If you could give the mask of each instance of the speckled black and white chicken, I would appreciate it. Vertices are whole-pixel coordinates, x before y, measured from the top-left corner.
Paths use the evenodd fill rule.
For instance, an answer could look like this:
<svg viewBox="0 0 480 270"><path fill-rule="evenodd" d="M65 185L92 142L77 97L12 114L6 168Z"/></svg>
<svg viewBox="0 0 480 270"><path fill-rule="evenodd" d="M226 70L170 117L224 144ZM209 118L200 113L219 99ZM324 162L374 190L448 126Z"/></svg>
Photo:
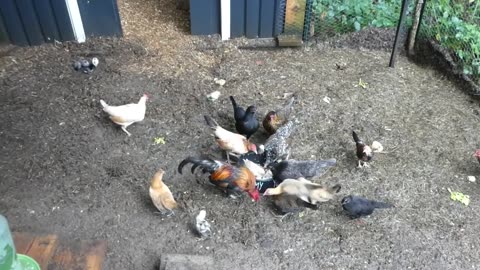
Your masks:
<svg viewBox="0 0 480 270"><path fill-rule="evenodd" d="M295 124L293 121L289 121L277 130L275 134L271 135L267 140L264 145L260 147L263 152L264 157L265 155L265 160L264 167L266 167L270 164L282 160L287 160L290 154L289 143L291 134L292 134L295 128Z"/></svg>

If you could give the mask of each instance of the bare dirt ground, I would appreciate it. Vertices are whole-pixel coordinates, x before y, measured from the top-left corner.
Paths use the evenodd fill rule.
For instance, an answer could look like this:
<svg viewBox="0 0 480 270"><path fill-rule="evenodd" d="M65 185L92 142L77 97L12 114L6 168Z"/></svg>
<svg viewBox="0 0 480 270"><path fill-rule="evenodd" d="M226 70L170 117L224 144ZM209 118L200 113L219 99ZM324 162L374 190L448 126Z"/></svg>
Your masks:
<svg viewBox="0 0 480 270"><path fill-rule="evenodd" d="M480 116L478 103L441 74L429 67L417 66L400 55L396 69L386 68L390 54L385 51L311 46L301 49L241 50L227 44L208 51L204 39L187 36L184 13L174 10L173 0L165 1L119 1L126 38L121 40L99 39L82 44L45 45L33 48L18 48L2 54L0 61L0 193L0 212L7 217L14 231L56 233L67 237L108 239L108 251L105 269L155 269L162 253L185 253L214 256L219 269L476 269L480 267L479 245L480 192L477 183L467 182L467 175L480 175L480 168L472 154L479 145L477 134ZM299 92L300 100L297 110L301 125L294 136L293 159L336 158L339 164L317 181L326 184L341 183L342 189L339 199L323 204L318 211L307 210L302 217L279 218L273 213L268 198L256 204L247 199L231 200L209 185L195 182L195 175L176 173L177 165L185 156L216 152L213 139L203 120L203 114L213 115L225 127L233 129L231 106L227 95L235 95L242 104L257 104L262 115L284 101L284 93ZM145 92L152 94L145 121L128 128L134 136L128 137L111 123L101 110L98 101L101 97L114 105L135 101ZM182 207L173 217L163 218L157 214L148 197L148 180L159 167L166 170L166 181ZM357 194L393 203L397 208L377 212L362 224L354 223L342 213L339 201L346 194ZM370 168L357 170L351 134L353 128L369 141L378 140L385 146L385 152L376 156ZM211 239L199 241L191 231L191 222L200 209L205 209L216 231ZM88 54L100 57L100 67L91 75L75 73L70 66L74 59ZM450 200L447 188L470 195L471 203L468 207ZM216 89L223 93L217 102L207 102L205 95ZM134 28L148 25L151 32L142 37ZM213 83L214 77L227 79L226 85L221 87ZM166 145L154 145L153 139L160 136L165 137ZM360 79L368 84L366 89L357 86ZM148 39L163 35L163 43ZM263 135L257 134L253 140L260 143ZM131 13L146 21L133 21ZM325 96L331 99L330 105L322 100Z"/></svg>

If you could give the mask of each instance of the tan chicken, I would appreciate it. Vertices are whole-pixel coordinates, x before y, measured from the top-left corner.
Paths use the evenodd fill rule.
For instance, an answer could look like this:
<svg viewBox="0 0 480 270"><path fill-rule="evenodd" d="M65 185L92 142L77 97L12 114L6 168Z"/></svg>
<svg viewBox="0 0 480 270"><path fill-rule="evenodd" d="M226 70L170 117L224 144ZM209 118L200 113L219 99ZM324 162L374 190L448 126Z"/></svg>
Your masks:
<svg viewBox="0 0 480 270"><path fill-rule="evenodd" d="M214 119L210 117L205 115L204 117L206 121L210 128L214 130L214 134L216 141L222 150L226 150L228 163L230 163L230 159L229 156L230 152L237 154L245 154L251 151L257 153L256 145L248 141L246 137L242 135L228 131L220 126L218 124Z"/></svg>
<svg viewBox="0 0 480 270"><path fill-rule="evenodd" d="M140 122L144 120L146 109L146 102L148 99L148 95L144 94L140 99L138 103L132 103L124 105L118 106L111 106L107 104L104 100L99 100L102 106L104 111L109 114L110 118L115 124L120 125L122 130L129 136L131 136L131 133L127 131L127 127L132 124L136 122Z"/></svg>
<svg viewBox="0 0 480 270"><path fill-rule="evenodd" d="M339 192L342 187L338 184L330 188L319 184L314 183L309 181L304 178L300 178L298 179L285 179L281 184L274 188L269 188L264 192L264 196L285 194L286 195L293 195L310 204L316 204L319 202L325 202L330 200L334 198L335 194Z"/></svg>
<svg viewBox="0 0 480 270"><path fill-rule="evenodd" d="M161 214L167 214L167 216L174 214L173 209L177 208L177 204L169 188L164 184L163 179L164 172L161 168L153 177L150 184L149 193L152 201Z"/></svg>

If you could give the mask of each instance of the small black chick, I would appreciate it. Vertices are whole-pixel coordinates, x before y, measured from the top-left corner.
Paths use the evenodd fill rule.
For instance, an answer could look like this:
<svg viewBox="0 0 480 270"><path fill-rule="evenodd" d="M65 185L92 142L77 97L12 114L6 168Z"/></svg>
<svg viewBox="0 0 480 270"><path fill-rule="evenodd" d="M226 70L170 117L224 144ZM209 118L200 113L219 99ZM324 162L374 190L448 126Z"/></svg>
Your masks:
<svg viewBox="0 0 480 270"><path fill-rule="evenodd" d="M351 218L356 219L354 218L359 218L363 216L367 216L373 213L374 209L379 208L377 209L384 208L390 208L395 206L382 202L367 199L359 196L350 195L343 198L341 202L343 208Z"/></svg>
<svg viewBox="0 0 480 270"><path fill-rule="evenodd" d="M291 159L277 163L273 163L269 166L272 172L273 178L275 181L280 182L286 179L297 179L302 177L307 179L311 179L322 175L331 167L336 166L336 159L332 158L327 160L295 160Z"/></svg>
<svg viewBox="0 0 480 270"><path fill-rule="evenodd" d="M233 96L229 96L232 103L234 111L235 125L236 129L239 134L244 135L249 139L259 128L259 123L256 117L256 107L253 105L248 107L246 111L241 107L237 104Z"/></svg>
<svg viewBox="0 0 480 270"><path fill-rule="evenodd" d="M358 167L364 167L362 166L368 167L367 162L371 161L373 157L373 152L370 146L366 144L360 139L355 131L352 131L353 138L356 144L356 153L358 160Z"/></svg>

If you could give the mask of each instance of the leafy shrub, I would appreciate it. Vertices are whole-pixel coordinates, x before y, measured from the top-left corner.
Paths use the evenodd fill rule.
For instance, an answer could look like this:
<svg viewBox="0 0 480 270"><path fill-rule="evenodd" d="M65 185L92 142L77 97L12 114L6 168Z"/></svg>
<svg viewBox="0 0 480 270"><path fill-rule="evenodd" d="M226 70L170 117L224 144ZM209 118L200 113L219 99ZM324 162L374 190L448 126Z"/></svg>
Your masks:
<svg viewBox="0 0 480 270"><path fill-rule="evenodd" d="M421 33L424 37L436 40L439 44L448 49L463 68L464 74L472 74L480 80L480 0L438 0L434 1L427 1L427 4L421 28ZM396 27L400 15L402 0L313 0L313 11L315 22L315 35L332 35L358 31L366 27L390 28ZM409 14L413 14L415 1L411 0L409 8ZM407 20L407 25L411 25L411 16Z"/></svg>
<svg viewBox="0 0 480 270"><path fill-rule="evenodd" d="M365 27L378 27L382 28L395 27L399 18L401 7L401 0L380 0L376 1L368 0L313 0L313 11L315 15L315 33L322 33L331 34L344 33L358 31Z"/></svg>
<svg viewBox="0 0 480 270"><path fill-rule="evenodd" d="M428 38L434 39L442 46L451 51L454 57L462 65L464 74L480 76L480 6L478 2L463 1L455 0L439 0L438 3L427 5L424 16L425 18L422 27L422 33ZM470 5L472 2L475 5Z"/></svg>

